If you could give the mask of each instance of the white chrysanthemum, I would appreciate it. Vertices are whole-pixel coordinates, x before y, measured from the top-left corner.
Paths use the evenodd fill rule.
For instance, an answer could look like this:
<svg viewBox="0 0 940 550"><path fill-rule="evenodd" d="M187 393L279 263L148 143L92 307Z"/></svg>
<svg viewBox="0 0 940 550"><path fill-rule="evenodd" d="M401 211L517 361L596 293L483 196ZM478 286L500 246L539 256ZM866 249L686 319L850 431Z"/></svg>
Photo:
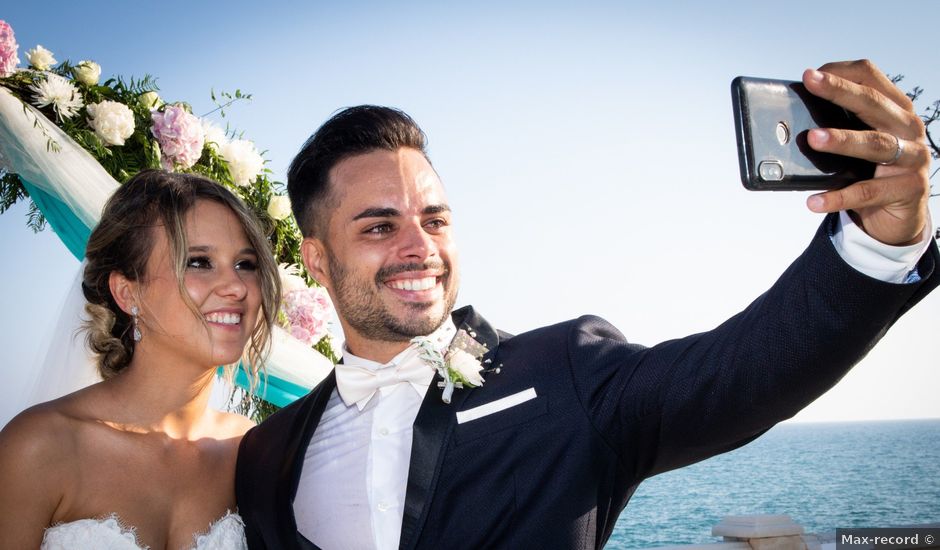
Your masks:
<svg viewBox="0 0 940 550"><path fill-rule="evenodd" d="M240 186L246 186L253 182L262 171L264 166L264 161L252 142L245 140L233 140L220 146L219 153L228 164L234 183Z"/></svg>
<svg viewBox="0 0 940 550"><path fill-rule="evenodd" d="M282 220L291 215L291 204L288 196L280 195L274 195L269 202L267 209L267 213L275 220Z"/></svg>
<svg viewBox="0 0 940 550"><path fill-rule="evenodd" d="M203 119L202 121L202 125L205 137L205 143L210 146L214 150L219 151L224 144L228 143L228 139L224 130L207 120Z"/></svg>
<svg viewBox="0 0 940 550"><path fill-rule="evenodd" d="M106 100L96 104L88 104L87 109L89 115L88 124L94 129L97 136L107 145L124 145L126 139L132 135L135 127L133 113L126 105L113 101Z"/></svg>
<svg viewBox="0 0 940 550"><path fill-rule="evenodd" d="M282 293L285 294L292 291L301 290L306 290L308 286L305 280L300 274L300 269L297 265L291 264L281 263L278 267L280 277L282 285Z"/></svg>
<svg viewBox="0 0 940 550"><path fill-rule="evenodd" d="M40 45L38 45L34 48L26 52L27 58L31 66L40 71L45 71L57 63L51 52Z"/></svg>
<svg viewBox="0 0 940 550"><path fill-rule="evenodd" d="M83 60L73 67L72 68L72 73L75 80L87 86L93 86L98 84L101 73L101 68L99 64L89 60Z"/></svg>
<svg viewBox="0 0 940 550"><path fill-rule="evenodd" d="M84 105L82 98L77 88L67 79L55 74L47 74L43 80L29 87L34 93L34 104L40 107L45 107L51 105L60 118L65 119L73 117Z"/></svg>

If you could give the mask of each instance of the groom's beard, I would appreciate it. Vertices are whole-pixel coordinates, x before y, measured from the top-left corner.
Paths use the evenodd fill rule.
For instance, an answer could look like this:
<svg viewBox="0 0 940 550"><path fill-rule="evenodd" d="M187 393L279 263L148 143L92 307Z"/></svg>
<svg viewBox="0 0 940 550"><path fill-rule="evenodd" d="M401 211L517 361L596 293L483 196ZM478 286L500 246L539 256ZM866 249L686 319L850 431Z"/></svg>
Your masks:
<svg viewBox="0 0 940 550"><path fill-rule="evenodd" d="M328 249L329 273L333 285L335 306L342 318L363 337L376 341L406 342L415 337L429 334L441 326L450 314L456 301L457 291L457 279L448 262L427 262L423 264L403 264L385 267L379 270L372 280L358 276L344 267ZM400 312L397 316L382 298L390 295L383 281L395 274L410 271L439 270L443 267L444 274L440 277L443 290L443 308L439 311L434 311L436 302L407 302L399 303Z"/></svg>

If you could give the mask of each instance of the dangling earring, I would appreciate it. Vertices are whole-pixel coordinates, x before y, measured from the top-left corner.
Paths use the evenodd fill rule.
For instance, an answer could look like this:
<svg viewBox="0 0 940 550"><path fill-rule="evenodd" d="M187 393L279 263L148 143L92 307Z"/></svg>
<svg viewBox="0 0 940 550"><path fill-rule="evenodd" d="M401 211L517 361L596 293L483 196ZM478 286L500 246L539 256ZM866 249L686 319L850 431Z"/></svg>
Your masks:
<svg viewBox="0 0 940 550"><path fill-rule="evenodd" d="M133 329L132 337L135 342L140 342L142 338L142 334L139 328L138 323L138 319L139 311L138 307L135 305L131 307L131 310Z"/></svg>

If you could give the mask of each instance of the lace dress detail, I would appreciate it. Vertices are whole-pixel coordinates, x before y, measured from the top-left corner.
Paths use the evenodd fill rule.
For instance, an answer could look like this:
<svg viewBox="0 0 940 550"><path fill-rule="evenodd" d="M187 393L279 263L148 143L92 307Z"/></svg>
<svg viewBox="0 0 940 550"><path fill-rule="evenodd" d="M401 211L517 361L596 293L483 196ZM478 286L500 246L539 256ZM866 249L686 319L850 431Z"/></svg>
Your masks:
<svg viewBox="0 0 940 550"><path fill-rule="evenodd" d="M81 550L93 548L97 550L148 550L138 543L134 529L123 526L116 515L103 519L85 519L57 525L46 529L40 550ZM194 535L194 544L190 550L248 550L244 532L244 523L237 513L229 513L211 524L205 533Z"/></svg>

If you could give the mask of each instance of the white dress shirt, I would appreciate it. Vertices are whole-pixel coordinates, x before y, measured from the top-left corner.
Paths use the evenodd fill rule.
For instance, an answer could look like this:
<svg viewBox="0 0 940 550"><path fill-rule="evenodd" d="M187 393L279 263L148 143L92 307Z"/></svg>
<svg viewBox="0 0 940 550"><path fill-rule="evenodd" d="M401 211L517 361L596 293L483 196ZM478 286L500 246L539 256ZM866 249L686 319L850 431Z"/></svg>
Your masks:
<svg viewBox="0 0 940 550"><path fill-rule="evenodd" d="M337 389L333 391L318 427L306 451L297 493L293 506L296 523L301 534L324 550L349 549L396 550L399 545L412 442L412 427L425 394L434 376L434 371L429 365L424 383L402 382L382 387L364 403L346 403ZM413 344L385 365L354 356L346 350L342 358L345 365L375 370L406 367L421 361ZM456 333L453 321L449 319L430 336L446 348Z"/></svg>
<svg viewBox="0 0 940 550"><path fill-rule="evenodd" d="M348 549L393 550L399 546L412 442L412 426L435 371L429 367L425 384L402 382L382 388L359 409L356 403L346 403L334 389L319 425L306 451L300 482L293 506L298 529L306 538L325 550ZM856 270L882 281L896 283L917 281L918 277L914 267L931 242L929 221L921 243L905 247L886 246L865 233L843 212L831 239L839 255ZM373 369L394 368L410 361L420 361L413 345L384 365L344 353L344 363ZM430 336L450 342L455 332L453 322L449 320Z"/></svg>

